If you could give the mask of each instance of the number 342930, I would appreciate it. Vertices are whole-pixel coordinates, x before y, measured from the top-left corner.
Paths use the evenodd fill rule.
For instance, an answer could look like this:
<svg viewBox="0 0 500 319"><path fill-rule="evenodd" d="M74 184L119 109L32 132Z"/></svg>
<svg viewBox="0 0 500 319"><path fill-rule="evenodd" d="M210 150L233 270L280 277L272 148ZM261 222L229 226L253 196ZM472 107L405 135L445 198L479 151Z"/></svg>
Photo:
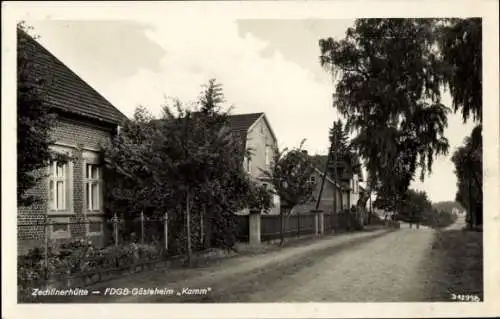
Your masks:
<svg viewBox="0 0 500 319"><path fill-rule="evenodd" d="M451 294L451 299L455 301L472 302L479 302L481 301L479 296L475 295L471 295L455 294Z"/></svg>

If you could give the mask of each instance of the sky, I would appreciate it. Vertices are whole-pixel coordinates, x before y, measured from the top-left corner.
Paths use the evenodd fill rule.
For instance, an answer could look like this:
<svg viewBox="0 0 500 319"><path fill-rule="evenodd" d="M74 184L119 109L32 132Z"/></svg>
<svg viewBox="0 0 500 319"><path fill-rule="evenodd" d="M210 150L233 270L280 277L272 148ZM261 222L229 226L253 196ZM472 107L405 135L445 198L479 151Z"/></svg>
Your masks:
<svg viewBox="0 0 500 319"><path fill-rule="evenodd" d="M305 148L312 154L325 154L328 149L328 130L338 116L332 104L333 85L330 75L322 69L319 63L319 39L329 37L340 39L355 20L330 20L312 19L290 20L279 19L267 20L245 20L215 19L191 23L188 19L174 18L142 21L76 21L54 20L27 21L40 37L38 41L125 114L130 117L137 105L142 105L155 115L159 115L166 97L175 97L186 103L195 100L201 91L201 86L213 78L223 85L227 106L233 106L232 113L265 112L277 137L280 148L299 146L302 140L306 139ZM449 124L445 134L450 143L450 155L436 158L433 165L433 171L422 183L417 179L410 187L426 191L432 201L454 200L456 189L456 179L450 159L456 147L460 146L473 127L473 123L463 124L461 116L457 114L449 116ZM451 102L449 95L445 94L443 103L449 107Z"/></svg>

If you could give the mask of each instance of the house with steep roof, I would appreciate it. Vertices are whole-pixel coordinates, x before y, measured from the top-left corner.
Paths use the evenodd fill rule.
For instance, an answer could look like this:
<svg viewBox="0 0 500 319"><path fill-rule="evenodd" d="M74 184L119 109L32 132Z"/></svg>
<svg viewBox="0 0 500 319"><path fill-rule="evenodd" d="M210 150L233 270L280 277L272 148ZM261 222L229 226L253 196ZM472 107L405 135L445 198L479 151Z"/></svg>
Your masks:
<svg viewBox="0 0 500 319"><path fill-rule="evenodd" d="M342 204L342 197L347 195L348 189L340 183L336 182L327 174L325 178L325 182L321 194L321 200L317 209L329 214L334 211L334 195L336 202L337 212L341 210ZM296 206L293 210L291 214L302 213L311 213L316 207L316 202L320 194L321 188L321 183L325 173L316 168L311 176L309 181L315 185L313 192L313 199L308 203Z"/></svg>
<svg viewBox="0 0 500 319"><path fill-rule="evenodd" d="M44 242L46 236L51 241L62 242L77 238L88 238L98 245L102 244L104 235L103 182L102 161L100 151L100 143L117 133L119 125L127 119L125 115L51 53L26 33L19 31L18 36L23 38L26 42L24 49L28 58L42 66L40 77L47 80L45 86L46 94L46 102L57 117L57 122L51 133L55 143L51 151L69 154L73 160L63 164L54 162L41 173L48 177L28 192L41 198L40 203L27 207L18 207L18 249L21 253ZM47 227L30 225L49 221L54 224Z"/></svg>
<svg viewBox="0 0 500 319"><path fill-rule="evenodd" d="M361 192L360 184L363 180L362 178L362 174L354 172L346 163L342 161L338 161L337 165L338 171L336 181L341 187L340 207L338 207L338 210L350 209L354 206L356 206L360 198ZM327 160L328 155L313 155L312 158L315 165L323 170ZM334 164L330 163L330 169L333 169L333 165ZM326 175L331 179L333 179L331 175Z"/></svg>
<svg viewBox="0 0 500 319"><path fill-rule="evenodd" d="M244 149L250 150L250 156L242 155L242 164L246 172L257 182L270 188L272 187L271 183L265 176L262 171L268 170L271 166L272 161L278 148L276 135L274 133L269 121L264 112L259 113L237 114L229 116L230 131L243 141ZM273 214L279 214L280 208L280 202L279 198L276 194L273 200L274 208L268 213Z"/></svg>

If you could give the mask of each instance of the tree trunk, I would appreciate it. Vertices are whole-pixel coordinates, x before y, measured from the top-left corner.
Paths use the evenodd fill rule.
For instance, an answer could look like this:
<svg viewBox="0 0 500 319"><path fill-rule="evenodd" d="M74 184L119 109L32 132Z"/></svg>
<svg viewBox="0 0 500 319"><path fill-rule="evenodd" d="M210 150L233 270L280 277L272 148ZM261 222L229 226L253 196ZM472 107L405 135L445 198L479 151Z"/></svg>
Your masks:
<svg viewBox="0 0 500 319"><path fill-rule="evenodd" d="M191 229L190 225L191 219L191 211L190 213L191 207L191 195L190 190L188 187L186 194L186 235L187 239L186 243L187 259L187 265L191 267L192 260L191 239Z"/></svg>

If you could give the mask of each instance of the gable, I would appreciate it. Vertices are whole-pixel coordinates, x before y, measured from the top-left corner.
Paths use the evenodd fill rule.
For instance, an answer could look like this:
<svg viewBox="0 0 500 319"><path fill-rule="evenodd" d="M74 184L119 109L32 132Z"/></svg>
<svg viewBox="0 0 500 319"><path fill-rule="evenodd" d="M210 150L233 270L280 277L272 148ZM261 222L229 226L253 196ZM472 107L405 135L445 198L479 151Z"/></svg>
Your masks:
<svg viewBox="0 0 500 319"><path fill-rule="evenodd" d="M274 143L277 144L277 139L267 118L265 114L266 113L261 113L261 116L257 119L255 121L249 128L248 131L249 132L256 128L263 127L266 132L272 137Z"/></svg>

